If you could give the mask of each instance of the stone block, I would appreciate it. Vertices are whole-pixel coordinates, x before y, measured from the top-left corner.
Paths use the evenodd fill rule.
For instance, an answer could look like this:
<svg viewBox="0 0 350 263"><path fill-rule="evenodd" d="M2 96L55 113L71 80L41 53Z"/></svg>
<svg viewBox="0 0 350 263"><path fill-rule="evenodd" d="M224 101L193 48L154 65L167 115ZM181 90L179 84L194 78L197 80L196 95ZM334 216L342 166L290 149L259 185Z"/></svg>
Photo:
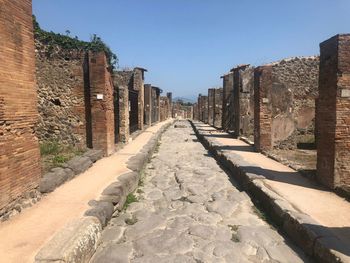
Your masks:
<svg viewBox="0 0 350 263"><path fill-rule="evenodd" d="M39 191L42 193L48 193L54 191L55 189L74 176L74 172L70 169L66 168L53 168L50 172L45 174L41 180L39 186Z"/></svg>
<svg viewBox="0 0 350 263"><path fill-rule="evenodd" d="M85 171L92 166L92 162L90 159L90 158L82 156L83 157L79 156L75 157L66 163L65 167L69 168L77 175Z"/></svg>
<svg viewBox="0 0 350 263"><path fill-rule="evenodd" d="M88 263L93 255L97 247L97 242L101 235L102 228L100 222L94 217L84 217L67 225L57 233L54 236L39 252L35 257L35 263L65 262L68 263Z"/></svg>
<svg viewBox="0 0 350 263"><path fill-rule="evenodd" d="M101 150L89 150L83 154L84 157L88 157L91 161L92 162L94 163L95 162L103 157L103 151Z"/></svg>

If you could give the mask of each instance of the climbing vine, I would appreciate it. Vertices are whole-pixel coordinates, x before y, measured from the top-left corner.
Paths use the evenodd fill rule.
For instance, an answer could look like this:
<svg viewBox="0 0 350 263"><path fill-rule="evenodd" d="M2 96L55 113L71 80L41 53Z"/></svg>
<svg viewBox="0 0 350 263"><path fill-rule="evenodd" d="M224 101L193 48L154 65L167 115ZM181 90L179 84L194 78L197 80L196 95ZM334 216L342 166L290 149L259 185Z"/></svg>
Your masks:
<svg viewBox="0 0 350 263"><path fill-rule="evenodd" d="M37 21L35 16L33 15L34 36L36 40L48 46L48 50L54 50L55 45L65 50L83 50L88 51L99 52L104 51L106 55L109 64L114 70L118 63L118 58L116 54L114 54L108 45L104 43L102 39L95 34L91 38L90 42L79 40L77 36L73 37L70 36L70 32L68 29L66 32L67 35L63 35L58 33L50 32L46 31L42 29Z"/></svg>

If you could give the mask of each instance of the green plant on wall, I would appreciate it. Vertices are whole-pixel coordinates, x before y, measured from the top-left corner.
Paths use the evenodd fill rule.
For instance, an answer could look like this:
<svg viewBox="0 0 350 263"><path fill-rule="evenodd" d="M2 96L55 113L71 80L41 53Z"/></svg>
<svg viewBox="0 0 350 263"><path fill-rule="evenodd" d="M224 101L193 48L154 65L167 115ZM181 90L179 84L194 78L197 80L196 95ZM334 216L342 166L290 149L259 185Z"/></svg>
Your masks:
<svg viewBox="0 0 350 263"><path fill-rule="evenodd" d="M87 51L100 52L104 51L106 55L109 64L114 70L118 63L118 59L116 54L114 54L108 45L104 43L102 39L95 34L92 35L90 42L83 41L79 40L76 35L73 39L70 35L71 32L68 30L66 30L66 35L46 31L42 29L37 21L35 16L33 14L33 19L34 35L35 39L49 47L48 48L49 53L53 51L55 46L58 46L66 50L83 50Z"/></svg>

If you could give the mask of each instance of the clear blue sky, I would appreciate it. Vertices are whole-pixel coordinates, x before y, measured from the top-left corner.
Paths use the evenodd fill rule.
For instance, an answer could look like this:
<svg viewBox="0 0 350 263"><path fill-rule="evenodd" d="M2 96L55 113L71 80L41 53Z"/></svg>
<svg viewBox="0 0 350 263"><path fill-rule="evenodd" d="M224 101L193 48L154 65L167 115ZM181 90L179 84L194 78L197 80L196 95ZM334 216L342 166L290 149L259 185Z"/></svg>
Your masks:
<svg viewBox="0 0 350 263"><path fill-rule="evenodd" d="M193 98L200 92L207 93L208 88L222 85L220 76L235 65L248 63L258 65L292 56L318 55L319 51L319 43L338 33L350 33L350 0L180 0L103 0L99 1L87 0L33 0L33 11L42 27L47 30L62 33L69 29L72 35L87 41L94 32L105 41L119 57L120 67L142 66L150 71L146 74L146 82L160 87L165 91L173 91L174 96Z"/></svg>

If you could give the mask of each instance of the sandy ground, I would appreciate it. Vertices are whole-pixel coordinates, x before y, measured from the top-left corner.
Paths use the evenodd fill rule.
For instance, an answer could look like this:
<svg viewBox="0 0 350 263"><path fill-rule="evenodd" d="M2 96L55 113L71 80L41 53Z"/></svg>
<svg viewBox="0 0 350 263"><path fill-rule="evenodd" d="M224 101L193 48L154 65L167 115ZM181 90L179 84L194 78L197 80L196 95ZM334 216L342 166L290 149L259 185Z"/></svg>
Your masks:
<svg viewBox="0 0 350 263"><path fill-rule="evenodd" d="M130 171L126 166L127 160L141 150L151 137L166 122L162 122L147 129L131 142L118 152L108 157L97 161L92 167L82 174L58 188L53 192L47 195L38 203L32 207L25 210L20 214L10 220L0 224L0 262L6 263L33 262L35 255L44 244L61 228L71 221L82 216L88 207L88 201L98 198L103 189L113 182L117 176Z"/></svg>

